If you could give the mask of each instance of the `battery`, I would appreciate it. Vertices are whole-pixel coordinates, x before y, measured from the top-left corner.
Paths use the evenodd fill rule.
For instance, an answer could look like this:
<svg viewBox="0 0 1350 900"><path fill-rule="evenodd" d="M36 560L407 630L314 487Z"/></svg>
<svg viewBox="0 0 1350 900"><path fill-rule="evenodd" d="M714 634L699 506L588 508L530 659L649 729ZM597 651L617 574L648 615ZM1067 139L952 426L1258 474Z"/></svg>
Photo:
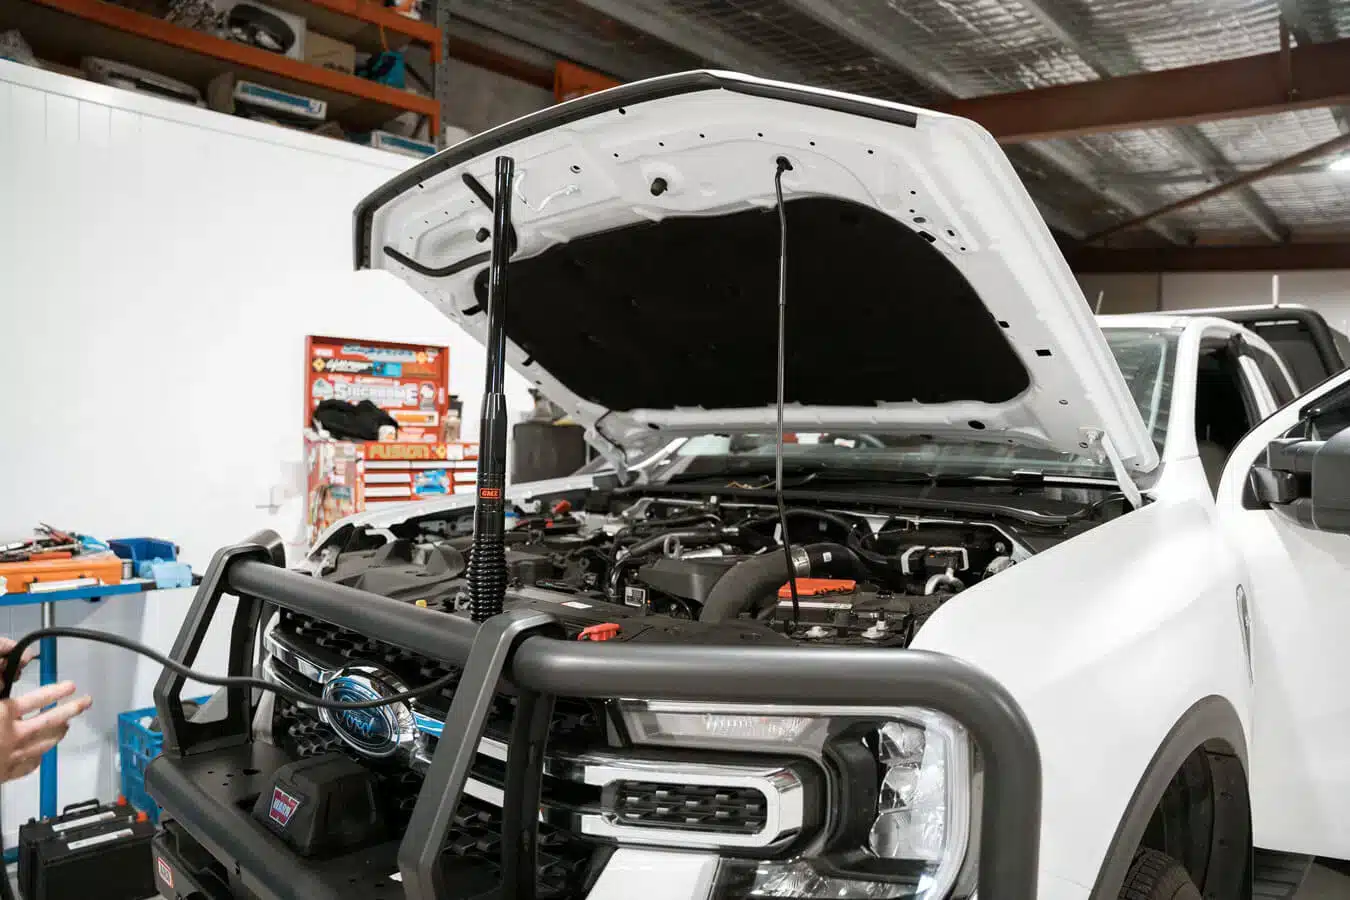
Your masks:
<svg viewBox="0 0 1350 900"><path fill-rule="evenodd" d="M25 900L84 900L90 896L90 885L99 884L99 900L143 900L156 895L151 846L156 827L142 814L122 800L110 805L92 800L66 807L60 815L49 819L31 821L19 827L18 878L20 891Z"/></svg>

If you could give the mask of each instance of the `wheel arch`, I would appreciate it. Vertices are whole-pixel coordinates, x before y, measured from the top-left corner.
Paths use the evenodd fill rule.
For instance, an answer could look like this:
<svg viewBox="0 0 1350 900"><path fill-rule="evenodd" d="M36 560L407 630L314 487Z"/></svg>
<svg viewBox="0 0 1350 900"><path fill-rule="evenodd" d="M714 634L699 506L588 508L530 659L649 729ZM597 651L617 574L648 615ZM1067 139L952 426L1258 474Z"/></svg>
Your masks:
<svg viewBox="0 0 1350 900"><path fill-rule="evenodd" d="M1250 854L1250 802L1247 789L1248 757L1245 733L1235 708L1227 699L1213 694L1196 702L1183 714L1162 741L1138 783L1114 833L1089 896L1091 900L1116 900L1130 865L1166 793L1191 758L1198 754L1214 764L1211 774L1217 783L1221 779L1236 790L1223 791L1229 803L1215 810L1215 850L1222 848L1238 853L1223 862L1222 870L1208 873L1226 883L1239 883L1246 873ZM1245 827L1245 846L1234 847L1228 835L1233 827ZM1237 896L1226 893L1213 896ZM1224 765L1225 760L1236 765Z"/></svg>

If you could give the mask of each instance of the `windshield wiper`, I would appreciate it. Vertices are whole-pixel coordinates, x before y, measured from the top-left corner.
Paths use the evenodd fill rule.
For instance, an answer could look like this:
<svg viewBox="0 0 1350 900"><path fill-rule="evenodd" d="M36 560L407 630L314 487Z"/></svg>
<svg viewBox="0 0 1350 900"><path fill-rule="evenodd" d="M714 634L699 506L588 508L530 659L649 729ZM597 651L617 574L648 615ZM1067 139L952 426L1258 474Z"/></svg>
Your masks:
<svg viewBox="0 0 1350 900"><path fill-rule="evenodd" d="M796 489L812 485L851 484L893 485L968 486L1009 485L1036 486L1046 482L1043 474L1036 471L1015 471L1007 475L993 475L965 473L928 473L882 468L835 467L799 463L784 466L785 489ZM760 469L730 466L723 469L709 472L683 472L661 479L664 484L687 484L702 481L725 481L729 486L749 489L772 488L773 472Z"/></svg>

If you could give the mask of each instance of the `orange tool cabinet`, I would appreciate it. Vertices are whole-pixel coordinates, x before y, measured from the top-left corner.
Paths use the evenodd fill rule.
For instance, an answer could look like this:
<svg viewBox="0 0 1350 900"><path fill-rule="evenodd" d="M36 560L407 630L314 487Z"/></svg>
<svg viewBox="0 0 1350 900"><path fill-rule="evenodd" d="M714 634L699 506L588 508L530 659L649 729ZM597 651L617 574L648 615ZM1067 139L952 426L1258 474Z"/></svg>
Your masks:
<svg viewBox="0 0 1350 900"><path fill-rule="evenodd" d="M123 567L121 558L111 553L100 553L9 563L0 563L0 579L4 579L6 593L27 593L34 582L63 582L86 578L94 578L103 584L121 584Z"/></svg>

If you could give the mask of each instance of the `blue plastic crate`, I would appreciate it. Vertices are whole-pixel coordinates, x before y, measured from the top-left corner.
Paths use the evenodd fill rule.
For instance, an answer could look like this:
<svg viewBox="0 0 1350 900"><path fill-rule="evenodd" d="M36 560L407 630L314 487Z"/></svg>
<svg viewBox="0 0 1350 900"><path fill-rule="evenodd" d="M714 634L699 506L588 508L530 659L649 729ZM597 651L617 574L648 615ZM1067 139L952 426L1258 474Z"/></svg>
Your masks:
<svg viewBox="0 0 1350 900"><path fill-rule="evenodd" d="M121 778L121 794L137 809L146 812L152 822L158 823L160 811L145 789L144 778L146 766L161 753L163 737L160 732L151 730L148 726L157 713L154 706L122 713L118 717L118 735ZM200 705L209 700L207 696L191 701Z"/></svg>
<svg viewBox="0 0 1350 900"><path fill-rule="evenodd" d="M147 537L110 539L107 544L119 558L131 560L133 564L133 570L139 571L141 563L156 560L171 562L176 561L177 546L173 542Z"/></svg>

